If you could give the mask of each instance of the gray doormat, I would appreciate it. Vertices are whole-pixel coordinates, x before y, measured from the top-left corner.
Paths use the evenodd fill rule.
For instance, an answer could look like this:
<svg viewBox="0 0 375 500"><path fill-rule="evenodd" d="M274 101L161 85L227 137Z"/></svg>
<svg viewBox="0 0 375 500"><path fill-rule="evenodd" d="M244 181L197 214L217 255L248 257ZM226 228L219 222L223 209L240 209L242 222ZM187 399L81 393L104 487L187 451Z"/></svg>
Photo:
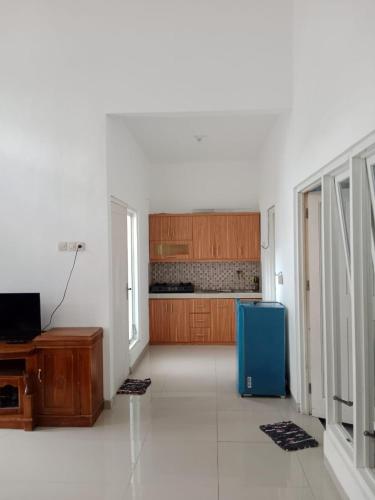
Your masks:
<svg viewBox="0 0 375 500"><path fill-rule="evenodd" d="M126 379L124 383L120 387L117 392L117 394L127 394L142 395L146 393L147 389L151 383L151 378L147 378L143 380L135 379Z"/></svg>
<svg viewBox="0 0 375 500"><path fill-rule="evenodd" d="M316 447L320 444L315 439L298 426L291 421L284 421L273 424L265 425L261 425L260 429L265 433L281 448L286 451L294 451L312 447Z"/></svg>

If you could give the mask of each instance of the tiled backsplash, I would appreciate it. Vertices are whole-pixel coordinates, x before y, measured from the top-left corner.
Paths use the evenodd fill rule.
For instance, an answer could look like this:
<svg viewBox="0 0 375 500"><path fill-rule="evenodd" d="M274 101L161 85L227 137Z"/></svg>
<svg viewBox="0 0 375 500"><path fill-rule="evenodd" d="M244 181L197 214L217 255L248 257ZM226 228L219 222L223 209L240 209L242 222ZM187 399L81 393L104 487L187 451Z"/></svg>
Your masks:
<svg viewBox="0 0 375 500"><path fill-rule="evenodd" d="M261 264L258 262L213 262L209 263L195 262L183 263L152 263L150 271L151 282L171 283L190 282L194 284L196 289L213 290L231 289L242 290L247 290L251 289L251 278L255 276L259 277L259 290L261 290Z"/></svg>

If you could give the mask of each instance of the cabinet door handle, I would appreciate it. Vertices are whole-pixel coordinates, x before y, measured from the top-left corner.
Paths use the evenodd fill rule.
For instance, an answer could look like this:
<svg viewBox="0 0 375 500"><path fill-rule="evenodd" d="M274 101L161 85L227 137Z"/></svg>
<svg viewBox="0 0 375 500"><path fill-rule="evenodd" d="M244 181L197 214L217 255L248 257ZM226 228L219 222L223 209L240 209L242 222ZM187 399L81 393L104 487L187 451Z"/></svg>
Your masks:
<svg viewBox="0 0 375 500"><path fill-rule="evenodd" d="M364 436L368 437L375 438L375 432L373 431L364 431Z"/></svg>
<svg viewBox="0 0 375 500"><path fill-rule="evenodd" d="M335 395L334 397L333 395L333 400L337 401L349 407L352 407L353 405L353 401L343 400L345 399L340 398L340 397Z"/></svg>
<svg viewBox="0 0 375 500"><path fill-rule="evenodd" d="M38 378L38 380L41 384L42 383L42 379L41 375L42 373L42 369L39 368L38 371L38 376L37 374Z"/></svg>

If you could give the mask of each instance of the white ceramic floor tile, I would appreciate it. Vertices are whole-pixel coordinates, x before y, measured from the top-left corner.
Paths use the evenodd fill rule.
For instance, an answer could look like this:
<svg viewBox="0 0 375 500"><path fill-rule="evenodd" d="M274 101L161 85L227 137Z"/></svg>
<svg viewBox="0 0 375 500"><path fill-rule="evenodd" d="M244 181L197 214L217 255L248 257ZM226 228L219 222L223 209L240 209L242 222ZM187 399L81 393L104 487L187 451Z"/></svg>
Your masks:
<svg viewBox="0 0 375 500"><path fill-rule="evenodd" d="M212 481L190 482L183 480L176 481L169 478L167 481L158 481L146 483L132 482L127 491L126 496L126 500L211 500L218 500L218 487L216 481ZM230 500L234 500L233 496Z"/></svg>
<svg viewBox="0 0 375 500"><path fill-rule="evenodd" d="M246 442L261 442L270 443L270 439L258 426L278 422L282 420L282 416L274 412L258 413L255 415L248 411L218 411L218 440L221 441Z"/></svg>
<svg viewBox="0 0 375 500"><path fill-rule="evenodd" d="M111 410L104 411L93 428L43 428L31 433L15 430L0 430L0 500L248 500L334 500L340 498L324 466L322 447L288 454L281 450L259 429L259 425L287 419L294 421L322 442L323 428L318 420L296 413L291 400L275 398L241 398L236 392L236 355L234 346L152 346L130 376L134 378L151 378L153 382L144 396L117 395Z"/></svg>
<svg viewBox="0 0 375 500"><path fill-rule="evenodd" d="M241 484L233 484L233 482L227 482L225 480L220 481L219 494L219 500L289 500L314 500L314 497L310 488L296 488L264 487L254 487L247 485L245 486Z"/></svg>
<svg viewBox="0 0 375 500"><path fill-rule="evenodd" d="M133 474L133 481L140 483L174 480L190 482L196 482L217 481L217 444L213 443L185 441L162 442L152 439L145 442Z"/></svg>
<svg viewBox="0 0 375 500"><path fill-rule="evenodd" d="M92 441L85 439L66 439L59 437L53 437L53 433L48 433L35 431L31 433L20 432L10 436L5 436L1 443L2 461L6 456L6 467L0 467L0 483L4 480L10 480L17 481L21 478L28 481L75 482L119 483L129 480L133 464L138 459L139 448L132 449L131 443L125 442L118 442L99 440Z"/></svg>
<svg viewBox="0 0 375 500"><path fill-rule="evenodd" d="M219 443L218 447L219 473L220 479L224 479L227 484L238 484L246 486L269 486L286 488L295 487L309 487L301 465L295 453L288 453L277 447L272 443Z"/></svg>
<svg viewBox="0 0 375 500"><path fill-rule="evenodd" d="M3 500L95 500L127 500L128 496L126 495L127 485L115 483L104 484L100 483L62 483L43 481L1 481L0 490L0 499Z"/></svg>
<svg viewBox="0 0 375 500"><path fill-rule="evenodd" d="M216 412L199 412L175 414L171 414L167 409L153 411L150 425L150 429L146 437L146 441L150 438L166 441L187 440L217 442L217 419Z"/></svg>
<svg viewBox="0 0 375 500"><path fill-rule="evenodd" d="M324 464L323 448L321 447L311 449L307 449L298 451L298 456L308 482L316 498L323 500L338 500L341 498Z"/></svg>

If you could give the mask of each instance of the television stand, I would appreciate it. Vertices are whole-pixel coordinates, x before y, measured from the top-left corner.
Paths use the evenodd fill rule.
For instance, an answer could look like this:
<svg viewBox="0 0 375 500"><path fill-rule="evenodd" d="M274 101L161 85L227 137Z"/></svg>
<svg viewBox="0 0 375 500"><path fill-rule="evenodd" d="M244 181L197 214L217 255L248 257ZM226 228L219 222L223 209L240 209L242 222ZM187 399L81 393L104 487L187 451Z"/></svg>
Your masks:
<svg viewBox="0 0 375 500"><path fill-rule="evenodd" d="M35 417L34 404L35 398L34 375L36 371L36 350L35 345L31 342L20 344L9 344L4 342L0 342L0 428L19 428L30 431L35 427Z"/></svg>
<svg viewBox="0 0 375 500"><path fill-rule="evenodd" d="M103 408L103 353L102 349L103 329L98 327L84 328L55 328L34 338L32 342L21 344L10 344L0 341L0 428L22 428L30 431L36 426L93 426Z"/></svg>

